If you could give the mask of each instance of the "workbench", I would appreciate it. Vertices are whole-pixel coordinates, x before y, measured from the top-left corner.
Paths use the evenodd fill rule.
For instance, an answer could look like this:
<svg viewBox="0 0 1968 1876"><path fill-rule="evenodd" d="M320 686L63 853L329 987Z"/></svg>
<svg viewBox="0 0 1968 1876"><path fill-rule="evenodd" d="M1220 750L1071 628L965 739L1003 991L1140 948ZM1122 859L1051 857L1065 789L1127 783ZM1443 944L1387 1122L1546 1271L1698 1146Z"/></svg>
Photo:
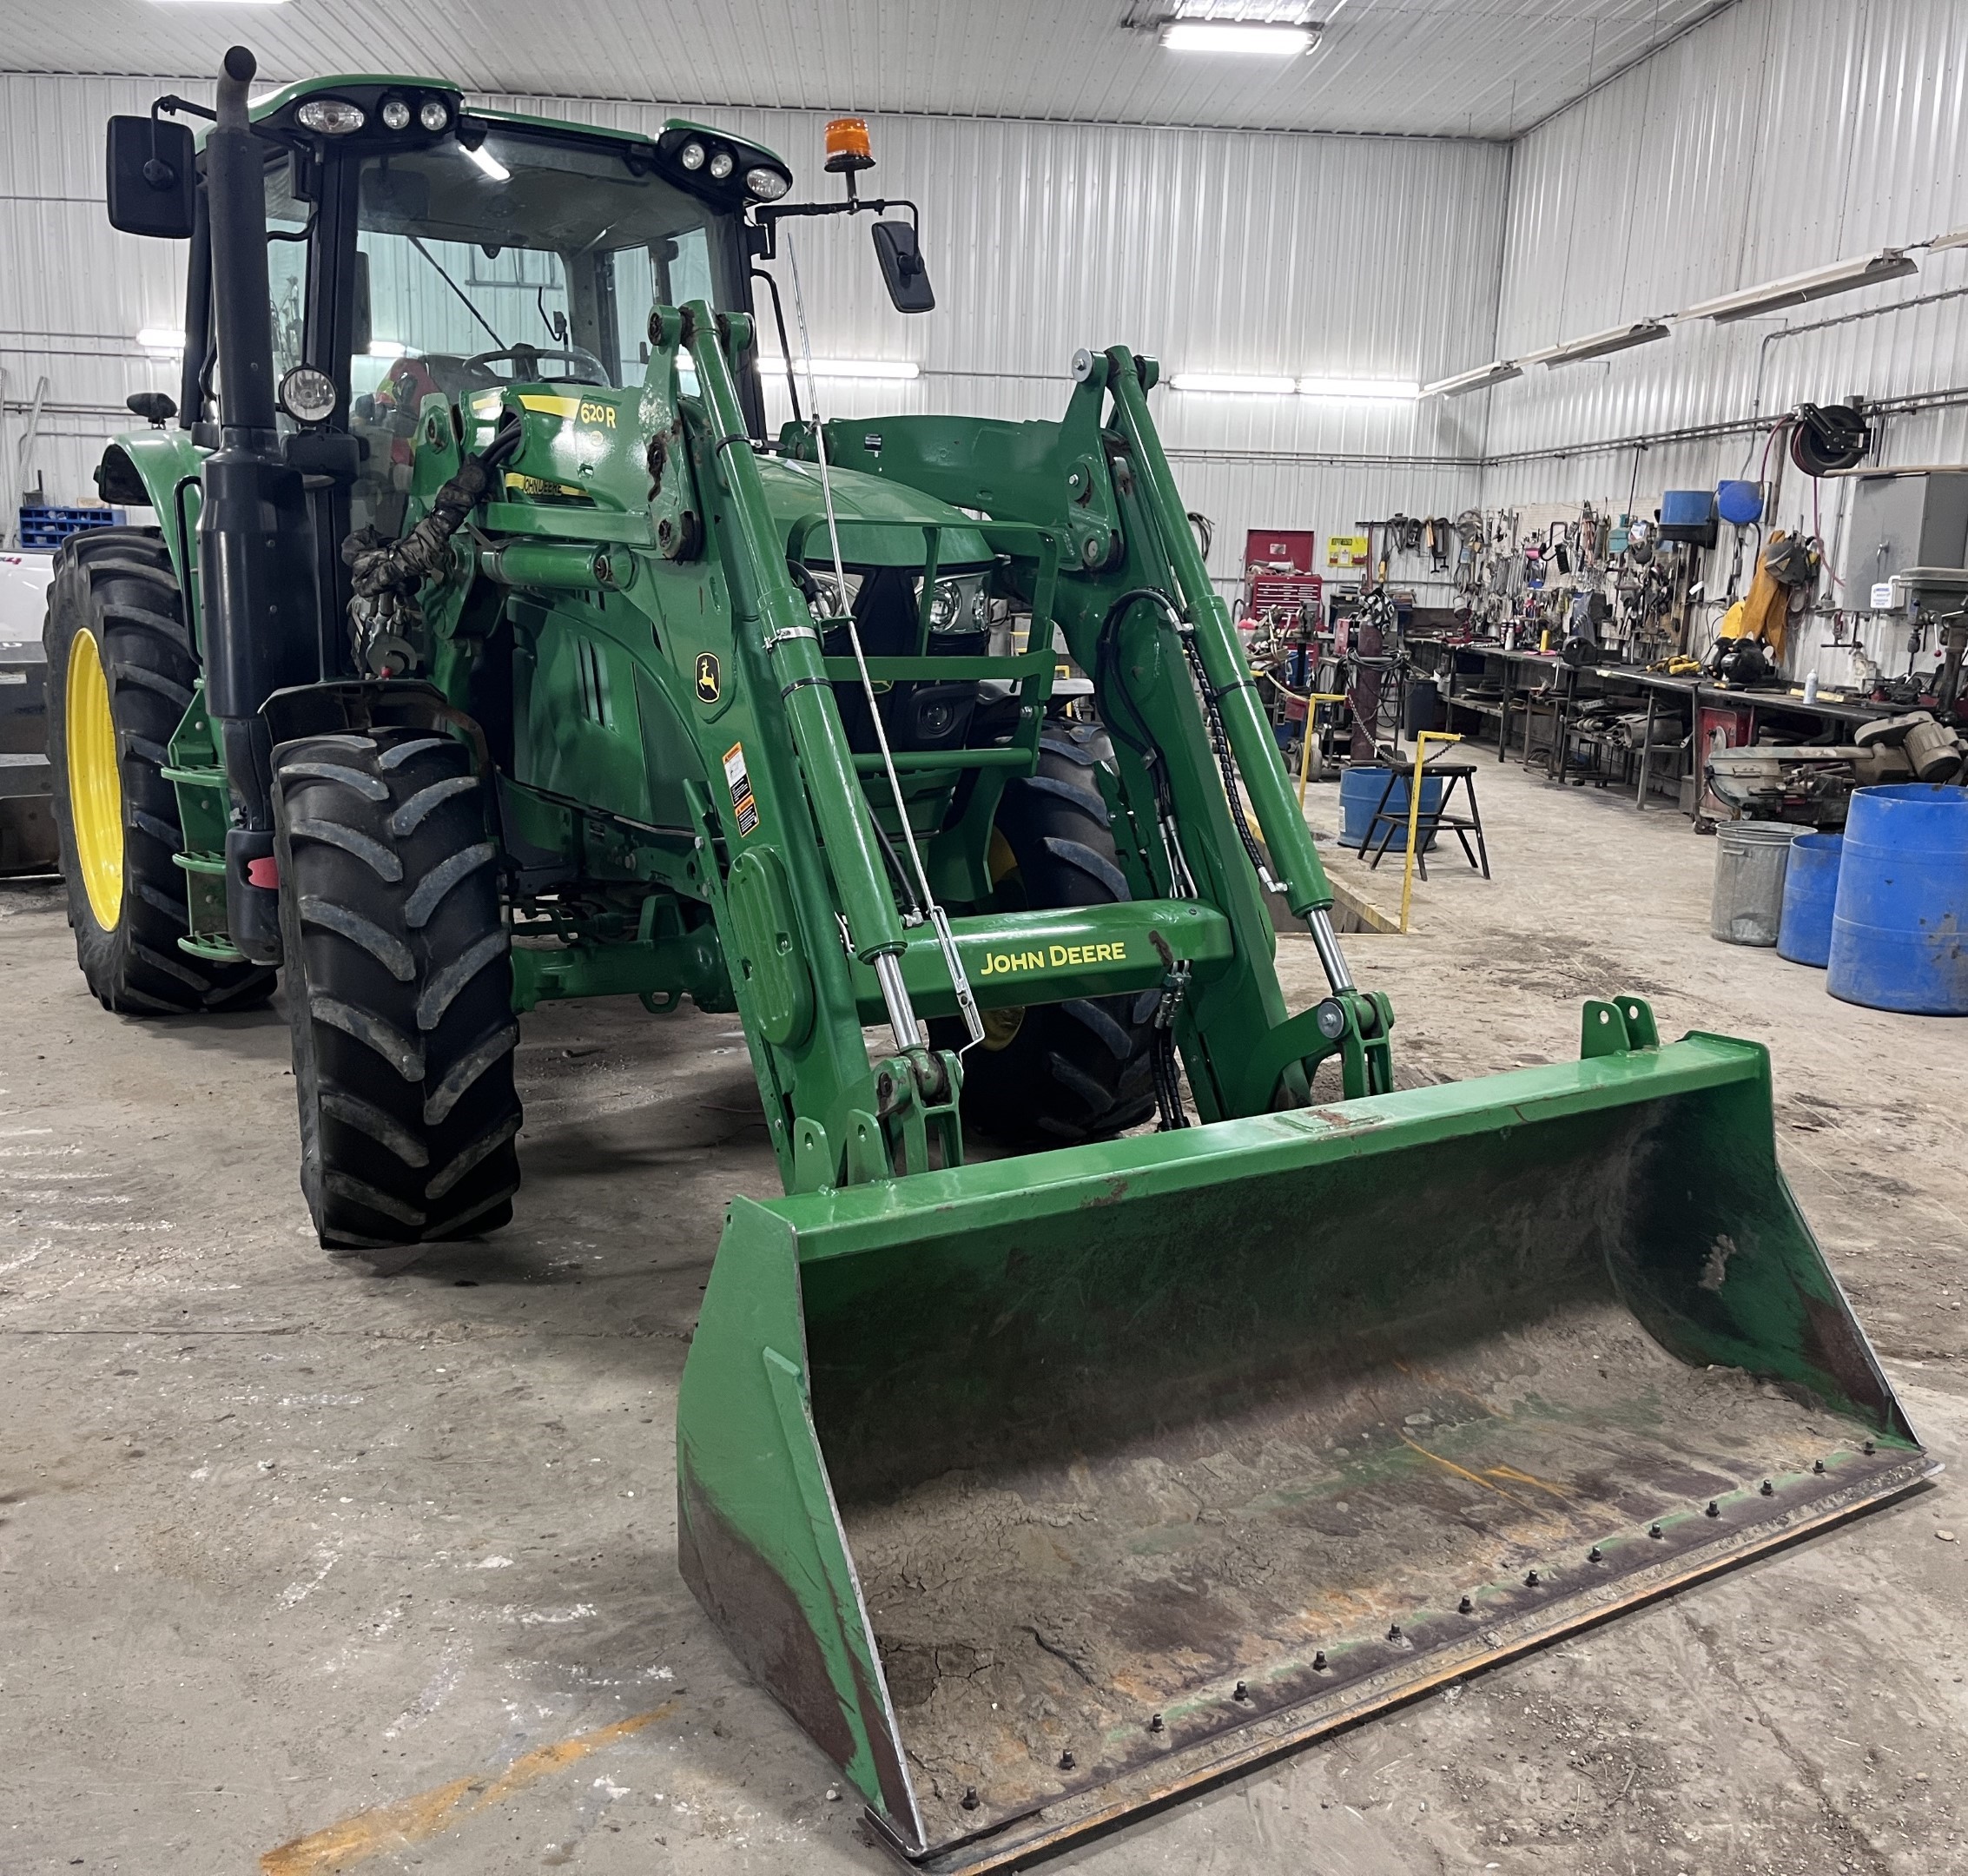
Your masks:
<svg viewBox="0 0 1968 1876"><path fill-rule="evenodd" d="M1446 712L1464 712L1496 721L1498 762L1510 755L1513 715L1522 714L1523 724L1520 759L1528 765L1535 759L1533 725L1542 710L1551 711L1551 735L1542 750L1548 776L1561 780L1569 770L1572 743L1585 733L1573 729L1574 712L1581 701L1627 690L1644 696L1647 720L1642 743L1630 750L1637 773L1632 779L1636 809L1643 809L1663 751L1674 753L1677 781L1684 753L1699 767L1700 711L1705 708L1746 712L1746 742L1753 744L1761 718L1781 716L1802 720L1795 741L1819 740L1829 724L1859 725L1896 714L1896 706L1872 703L1832 690L1806 705L1800 688L1780 683L1746 689L1698 677L1674 677L1621 664L1571 665L1555 653L1507 649L1486 644L1410 638L1410 650L1430 649L1438 655L1438 668L1431 673ZM1689 729L1681 743L1656 744L1651 738L1662 698L1675 702ZM1501 667L1501 696L1468 696L1465 680L1480 676L1488 684L1491 664ZM1483 658L1482 672L1463 670L1461 659ZM1690 815L1700 814L1702 789L1698 787Z"/></svg>

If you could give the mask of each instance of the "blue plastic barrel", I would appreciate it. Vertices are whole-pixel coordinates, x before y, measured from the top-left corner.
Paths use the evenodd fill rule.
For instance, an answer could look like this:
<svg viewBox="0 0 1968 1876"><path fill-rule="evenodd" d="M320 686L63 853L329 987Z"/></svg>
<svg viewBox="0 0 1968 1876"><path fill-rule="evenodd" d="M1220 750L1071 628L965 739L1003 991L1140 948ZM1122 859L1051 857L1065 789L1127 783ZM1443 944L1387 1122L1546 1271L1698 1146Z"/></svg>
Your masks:
<svg viewBox="0 0 1968 1876"><path fill-rule="evenodd" d="M1792 961L1823 968L1827 964L1844 836L1835 834L1800 835L1789 846L1777 948L1779 955Z"/></svg>
<svg viewBox="0 0 1968 1876"><path fill-rule="evenodd" d="M1968 788L1912 783L1860 789L1853 795L1844 840L1829 957L1827 988L1836 998L1869 1007L1922 1014L1968 1015Z"/></svg>
<svg viewBox="0 0 1968 1876"><path fill-rule="evenodd" d="M1344 771L1340 790L1341 823L1340 845L1357 849L1364 845L1390 774L1386 767L1376 765L1351 765ZM1406 838L1405 825L1411 785L1411 772L1400 770L1386 804L1389 811L1397 813L1404 823L1390 842L1389 850L1405 852ZM1440 776L1424 776L1421 797L1423 811L1432 813L1439 809L1444 782ZM1436 841L1431 832L1419 842L1421 851L1432 849Z"/></svg>

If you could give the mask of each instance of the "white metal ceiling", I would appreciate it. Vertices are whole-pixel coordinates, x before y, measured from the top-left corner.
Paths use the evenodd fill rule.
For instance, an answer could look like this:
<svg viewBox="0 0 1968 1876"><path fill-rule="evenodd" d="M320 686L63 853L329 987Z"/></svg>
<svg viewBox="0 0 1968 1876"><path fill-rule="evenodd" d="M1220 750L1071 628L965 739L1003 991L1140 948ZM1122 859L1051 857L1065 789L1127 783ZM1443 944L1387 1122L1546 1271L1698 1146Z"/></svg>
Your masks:
<svg viewBox="0 0 1968 1876"><path fill-rule="evenodd" d="M1308 10L1329 22L1314 51L1287 62L1168 52L1152 30L1125 26L1177 14L1173 0L294 0L260 6L107 0L62 6L47 0L0 0L0 66L17 71L192 76L213 72L229 43L248 43L274 80L335 71L404 71L449 76L474 91L1118 123L1509 138L1734 0L1328 0ZM1271 14L1271 6L1191 6L1188 12Z"/></svg>

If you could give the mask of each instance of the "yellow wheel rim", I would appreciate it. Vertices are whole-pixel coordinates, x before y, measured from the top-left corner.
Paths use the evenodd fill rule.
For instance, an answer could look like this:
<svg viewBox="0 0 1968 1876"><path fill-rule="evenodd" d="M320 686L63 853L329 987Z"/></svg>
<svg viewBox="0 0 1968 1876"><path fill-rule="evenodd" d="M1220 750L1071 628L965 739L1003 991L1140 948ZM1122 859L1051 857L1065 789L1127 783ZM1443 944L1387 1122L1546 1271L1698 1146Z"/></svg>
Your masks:
<svg viewBox="0 0 1968 1876"><path fill-rule="evenodd" d="M123 893L124 843L122 784L107 679L96 637L87 631L78 631L72 642L66 685L66 736L68 789L80 871L92 914L102 930L114 930L120 921Z"/></svg>

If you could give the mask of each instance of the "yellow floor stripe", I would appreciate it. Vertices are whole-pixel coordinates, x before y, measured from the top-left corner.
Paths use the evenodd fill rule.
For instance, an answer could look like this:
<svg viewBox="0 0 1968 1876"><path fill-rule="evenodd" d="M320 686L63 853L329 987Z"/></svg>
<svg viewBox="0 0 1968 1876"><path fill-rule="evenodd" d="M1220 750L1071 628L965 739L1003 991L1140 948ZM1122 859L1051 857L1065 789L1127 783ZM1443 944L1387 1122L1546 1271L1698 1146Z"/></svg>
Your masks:
<svg viewBox="0 0 1968 1876"><path fill-rule="evenodd" d="M349 1868L386 1851L426 1840L502 1802L544 1776L565 1769L598 1750L669 1717L682 1703L674 1698L655 1709L545 1746L520 1756L495 1776L466 1775L388 1805L371 1808L264 1853L259 1861L263 1876L321 1876Z"/></svg>

